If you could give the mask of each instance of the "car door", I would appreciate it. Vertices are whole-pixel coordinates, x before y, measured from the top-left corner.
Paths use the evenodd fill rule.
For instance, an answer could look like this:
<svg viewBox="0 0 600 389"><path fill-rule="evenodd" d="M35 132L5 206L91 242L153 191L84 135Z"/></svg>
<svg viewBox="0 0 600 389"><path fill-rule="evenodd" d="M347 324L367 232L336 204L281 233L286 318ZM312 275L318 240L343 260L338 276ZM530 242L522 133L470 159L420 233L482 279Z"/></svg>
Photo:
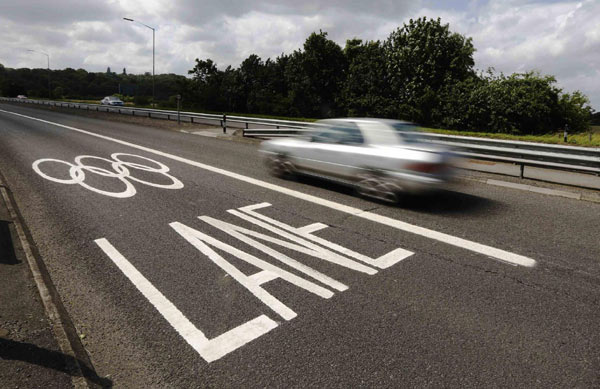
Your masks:
<svg viewBox="0 0 600 389"><path fill-rule="evenodd" d="M323 175L344 179L352 178L356 174L357 166L357 161L361 160L360 156L364 146L364 139L358 127L353 123L343 123L343 124L332 126L314 134L312 141L313 147L306 151L307 156L305 164L310 170Z"/></svg>

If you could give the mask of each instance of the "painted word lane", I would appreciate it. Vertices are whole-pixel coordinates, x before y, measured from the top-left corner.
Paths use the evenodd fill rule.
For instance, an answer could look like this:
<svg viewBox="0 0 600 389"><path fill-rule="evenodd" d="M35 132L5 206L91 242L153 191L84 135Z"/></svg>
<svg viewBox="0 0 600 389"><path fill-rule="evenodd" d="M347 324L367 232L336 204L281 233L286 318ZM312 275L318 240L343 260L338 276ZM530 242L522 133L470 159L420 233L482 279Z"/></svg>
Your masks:
<svg viewBox="0 0 600 389"><path fill-rule="evenodd" d="M210 339L198 328L170 301L155 287L104 237L94 241L165 319L202 358L208 362L214 361L267 333L279 325L273 318L278 316L287 321L296 317L297 313L265 288L265 284L276 279L281 279L307 292L328 300L337 292L346 291L349 286L279 251L278 247L313 257L367 275L372 275L409 257L415 253L401 248L397 248L377 258L372 258L315 235L314 232L329 227L321 223L316 223L297 228L264 215L258 210L271 206L268 202L227 211L231 214L257 227L264 232L258 232L208 216L199 216L204 226L211 226L262 252L264 256L260 258L217 239L199 229L177 222L170 223L170 227L186 241L198 250L201 257L210 260L246 289L251 294L269 308L268 312ZM259 269L255 274L246 275L219 253L226 253Z"/></svg>

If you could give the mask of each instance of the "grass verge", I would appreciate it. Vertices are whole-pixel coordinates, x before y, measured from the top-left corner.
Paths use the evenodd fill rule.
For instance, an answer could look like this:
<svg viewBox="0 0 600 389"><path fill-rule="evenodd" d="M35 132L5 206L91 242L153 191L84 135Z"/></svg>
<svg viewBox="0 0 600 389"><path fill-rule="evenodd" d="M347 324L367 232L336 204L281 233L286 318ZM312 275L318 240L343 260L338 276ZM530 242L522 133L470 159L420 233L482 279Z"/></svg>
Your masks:
<svg viewBox="0 0 600 389"><path fill-rule="evenodd" d="M592 126L590 131L585 133L568 134L567 141L564 143L563 132L552 133L541 135L517 135L496 133L474 132L452 130L438 129L420 127L421 131L450 135L468 136L495 139L523 141L562 145L580 146L587 147L600 147L600 126Z"/></svg>

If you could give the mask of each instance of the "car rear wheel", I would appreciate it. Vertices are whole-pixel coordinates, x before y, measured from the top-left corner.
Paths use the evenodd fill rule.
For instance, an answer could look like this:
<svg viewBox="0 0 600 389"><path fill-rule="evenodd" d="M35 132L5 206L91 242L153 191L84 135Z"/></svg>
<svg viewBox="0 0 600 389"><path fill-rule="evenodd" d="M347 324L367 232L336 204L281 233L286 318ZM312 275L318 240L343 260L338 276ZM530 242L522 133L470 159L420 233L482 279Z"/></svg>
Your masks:
<svg viewBox="0 0 600 389"><path fill-rule="evenodd" d="M295 168L291 161L284 155L278 154L268 158L267 163L270 173L274 176L282 178L288 178L294 175L295 171Z"/></svg>
<svg viewBox="0 0 600 389"><path fill-rule="evenodd" d="M399 203L402 188L399 186L388 177L382 174L369 173L359 176L357 184L357 193L362 196L379 200L390 203Z"/></svg>

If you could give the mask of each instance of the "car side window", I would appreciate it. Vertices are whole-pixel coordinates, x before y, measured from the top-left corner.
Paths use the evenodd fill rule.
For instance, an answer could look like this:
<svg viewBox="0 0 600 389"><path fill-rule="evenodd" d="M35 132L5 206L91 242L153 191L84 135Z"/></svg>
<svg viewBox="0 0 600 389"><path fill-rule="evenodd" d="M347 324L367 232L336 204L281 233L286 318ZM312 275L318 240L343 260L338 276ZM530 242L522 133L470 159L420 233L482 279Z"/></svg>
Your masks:
<svg viewBox="0 0 600 389"><path fill-rule="evenodd" d="M338 143L352 145L359 145L364 143L364 139L361 132L358 127L353 127L347 126L349 127L340 127L335 129L340 133Z"/></svg>
<svg viewBox="0 0 600 389"><path fill-rule="evenodd" d="M312 142L323 143L338 143L339 137L339 133L336 131L332 129L328 129L326 130L317 131L313 134L312 138Z"/></svg>
<svg viewBox="0 0 600 389"><path fill-rule="evenodd" d="M364 139L360 130L356 124L350 122L341 124L337 123L332 123L328 126L322 129L315 131L311 137L311 141L320 143L354 145L359 145L364 143Z"/></svg>

